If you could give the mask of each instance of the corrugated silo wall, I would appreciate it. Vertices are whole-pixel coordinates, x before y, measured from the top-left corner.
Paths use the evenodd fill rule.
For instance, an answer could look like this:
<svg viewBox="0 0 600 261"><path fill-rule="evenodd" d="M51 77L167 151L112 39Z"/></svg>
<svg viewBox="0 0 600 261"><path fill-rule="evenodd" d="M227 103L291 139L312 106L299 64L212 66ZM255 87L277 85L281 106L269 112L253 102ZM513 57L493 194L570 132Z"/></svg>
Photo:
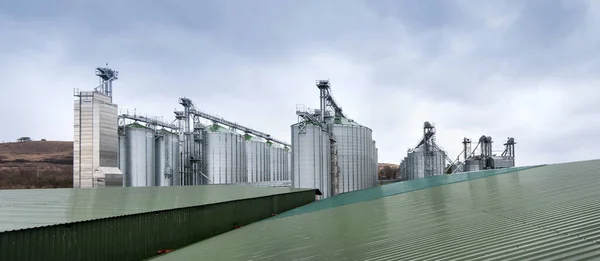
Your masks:
<svg viewBox="0 0 600 261"><path fill-rule="evenodd" d="M128 156L127 149L127 137L124 132L123 134L119 134L118 139L118 144L119 148L118 153L118 167L121 171L123 174L123 185L127 187L127 176L128 178L127 169L127 154Z"/></svg>
<svg viewBox="0 0 600 261"><path fill-rule="evenodd" d="M374 140L373 143L374 155L374 159L373 164L374 164L373 168L372 181L372 186L376 186L377 185L378 177L378 148L376 147L376 143Z"/></svg>
<svg viewBox="0 0 600 261"><path fill-rule="evenodd" d="M338 150L339 180L339 192L341 193L368 188L375 185L376 172L373 173L373 147L372 132L370 129L363 126L352 124L333 124L333 133Z"/></svg>
<svg viewBox="0 0 600 261"><path fill-rule="evenodd" d="M155 182L157 186L171 186L178 183L173 179L178 175L175 175L178 170L179 163L178 159L179 151L178 140L179 142L179 136L173 133L166 131L160 131L155 140L155 164L156 168L155 173Z"/></svg>
<svg viewBox="0 0 600 261"><path fill-rule="evenodd" d="M155 154L154 131L150 129L142 127L125 127L126 139L126 166L126 186L136 187L153 186L155 185Z"/></svg>
<svg viewBox="0 0 600 261"><path fill-rule="evenodd" d="M239 135L231 132L221 131L208 131L206 134L206 174L210 180L207 184L226 184L247 182L248 178L246 152L244 139Z"/></svg>
<svg viewBox="0 0 600 261"><path fill-rule="evenodd" d="M324 198L331 196L330 161L330 144L328 134L322 131L320 127L312 125L300 126L302 123L291 125L292 138L291 161L291 167L292 171L291 176L292 186L296 188L312 188L319 189L322 193Z"/></svg>
<svg viewBox="0 0 600 261"><path fill-rule="evenodd" d="M401 175L401 180L411 180L423 178L425 177L425 153L421 150L417 150L412 152L407 154L407 155L402 162L400 167ZM434 158L433 175L443 175L445 172L445 152L440 150L434 151Z"/></svg>
<svg viewBox="0 0 600 261"><path fill-rule="evenodd" d="M263 182L270 181L270 157L268 145L264 142L253 140L246 140L246 154L247 164L248 182Z"/></svg>
<svg viewBox="0 0 600 261"><path fill-rule="evenodd" d="M283 147L276 145L272 145L270 148L271 173L271 181L281 181L285 180L284 178L287 166L286 167L287 157L286 152Z"/></svg>

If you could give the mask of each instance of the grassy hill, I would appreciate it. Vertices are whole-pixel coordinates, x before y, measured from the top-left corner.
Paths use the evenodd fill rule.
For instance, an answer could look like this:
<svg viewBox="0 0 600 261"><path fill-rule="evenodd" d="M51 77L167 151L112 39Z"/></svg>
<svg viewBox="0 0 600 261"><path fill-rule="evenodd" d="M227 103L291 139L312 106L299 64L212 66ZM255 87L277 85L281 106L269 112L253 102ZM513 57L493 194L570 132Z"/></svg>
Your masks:
<svg viewBox="0 0 600 261"><path fill-rule="evenodd" d="M26 142L0 143L0 189L42 188L72 187L73 149L73 143L60 141L30 141Z"/></svg>

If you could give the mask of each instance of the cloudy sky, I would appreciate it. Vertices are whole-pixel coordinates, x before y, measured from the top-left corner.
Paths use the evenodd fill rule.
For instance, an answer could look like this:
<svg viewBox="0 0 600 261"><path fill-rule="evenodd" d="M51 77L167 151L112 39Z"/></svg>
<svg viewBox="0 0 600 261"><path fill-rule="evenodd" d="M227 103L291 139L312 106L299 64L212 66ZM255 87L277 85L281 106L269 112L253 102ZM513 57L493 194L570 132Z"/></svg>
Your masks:
<svg viewBox="0 0 600 261"><path fill-rule="evenodd" d="M501 150L503 141L510 136L516 139L517 166L600 158L600 110L599 99L600 3L596 1L570 0L489 1L467 0L384 0L370 1L348 0L269 0L165 1L9 0L0 2L0 109L3 125L0 131L0 141L10 141L22 136L55 140L73 140L73 88L92 89L97 83L93 68L107 64L120 72L120 78L114 85L114 101L123 109L171 120L179 97L188 96L203 110L271 134L280 139L290 141L290 125L296 122L296 104L318 107L318 90L314 85L316 79L330 79L334 96L351 118L373 129L378 146L380 162L398 163L421 136L423 121L436 123L439 144L454 158L460 152L462 137L477 138L486 133L495 139L494 150Z"/></svg>

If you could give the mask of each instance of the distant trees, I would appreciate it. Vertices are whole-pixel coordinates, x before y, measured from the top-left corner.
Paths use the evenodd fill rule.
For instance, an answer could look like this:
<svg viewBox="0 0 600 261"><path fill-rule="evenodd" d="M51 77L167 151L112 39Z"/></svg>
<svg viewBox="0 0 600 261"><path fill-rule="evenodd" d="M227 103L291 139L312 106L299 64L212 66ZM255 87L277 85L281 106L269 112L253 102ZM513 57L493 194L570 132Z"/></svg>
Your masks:
<svg viewBox="0 0 600 261"><path fill-rule="evenodd" d="M379 171L379 179L382 180L390 180L397 179L398 177L398 173L399 169L400 168L389 165L384 165Z"/></svg>
<svg viewBox="0 0 600 261"><path fill-rule="evenodd" d="M29 137L21 137L16 140L19 142L26 142L31 141L31 138Z"/></svg>
<svg viewBox="0 0 600 261"><path fill-rule="evenodd" d="M45 139L41 139L41 141L48 141Z"/></svg>

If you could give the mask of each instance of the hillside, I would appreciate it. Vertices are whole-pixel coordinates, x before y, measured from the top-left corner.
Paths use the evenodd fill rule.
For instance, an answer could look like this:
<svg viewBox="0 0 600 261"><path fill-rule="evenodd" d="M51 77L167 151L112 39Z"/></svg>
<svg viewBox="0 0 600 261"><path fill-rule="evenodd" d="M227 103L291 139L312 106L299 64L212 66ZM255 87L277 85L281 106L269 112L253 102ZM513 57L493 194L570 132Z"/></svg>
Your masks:
<svg viewBox="0 0 600 261"><path fill-rule="evenodd" d="M60 141L29 141L27 142L0 143L0 189L38 188L72 187L73 143Z"/></svg>
<svg viewBox="0 0 600 261"><path fill-rule="evenodd" d="M399 177L399 166L398 164L384 163L378 163L378 175L380 180L389 180L398 179Z"/></svg>
<svg viewBox="0 0 600 261"><path fill-rule="evenodd" d="M31 141L27 142L0 143L0 189L42 188L72 187L73 151L73 143L61 141ZM378 168L379 180L393 180L398 178L398 164L383 163L379 163Z"/></svg>

